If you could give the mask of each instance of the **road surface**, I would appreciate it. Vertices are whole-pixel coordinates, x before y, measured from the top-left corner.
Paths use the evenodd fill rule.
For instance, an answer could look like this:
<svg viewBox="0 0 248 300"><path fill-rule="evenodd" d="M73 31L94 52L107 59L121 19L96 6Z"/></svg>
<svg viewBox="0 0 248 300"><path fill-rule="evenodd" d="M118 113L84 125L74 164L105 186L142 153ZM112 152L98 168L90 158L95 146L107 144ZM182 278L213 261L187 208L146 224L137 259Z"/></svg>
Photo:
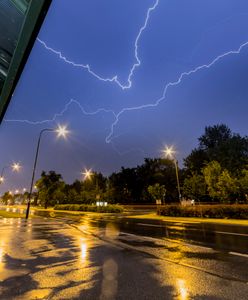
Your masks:
<svg viewBox="0 0 248 300"><path fill-rule="evenodd" d="M173 237L171 232L191 232L184 229L190 224L174 224L175 229L171 228L173 224L167 224L168 236L162 235L161 231L165 231L165 224L136 220L129 223L128 219L110 217L98 220L90 216L80 217L73 220L61 216L61 219L41 218L34 218L27 221L22 219L0 219L0 299L133 299L241 299L247 299L248 291L248 261L247 248L240 252L241 248L239 244L237 250L234 246L212 247L214 238L207 244L203 241L188 238L186 234ZM224 243L226 234L214 233L220 244ZM231 239L246 238L241 242L245 244L247 240L246 236L233 235ZM159 225L164 227L148 226L143 224ZM141 224L131 224L134 222Z"/></svg>

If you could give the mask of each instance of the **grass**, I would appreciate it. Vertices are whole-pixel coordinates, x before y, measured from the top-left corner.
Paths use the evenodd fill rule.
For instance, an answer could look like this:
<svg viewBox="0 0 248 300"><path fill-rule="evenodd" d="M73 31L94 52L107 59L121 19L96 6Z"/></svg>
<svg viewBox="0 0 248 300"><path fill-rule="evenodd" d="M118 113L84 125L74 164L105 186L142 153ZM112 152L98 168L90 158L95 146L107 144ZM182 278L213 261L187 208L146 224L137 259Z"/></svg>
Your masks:
<svg viewBox="0 0 248 300"><path fill-rule="evenodd" d="M24 218L25 216L25 214L15 213L14 212L0 211L0 219L1 217L4 218Z"/></svg>

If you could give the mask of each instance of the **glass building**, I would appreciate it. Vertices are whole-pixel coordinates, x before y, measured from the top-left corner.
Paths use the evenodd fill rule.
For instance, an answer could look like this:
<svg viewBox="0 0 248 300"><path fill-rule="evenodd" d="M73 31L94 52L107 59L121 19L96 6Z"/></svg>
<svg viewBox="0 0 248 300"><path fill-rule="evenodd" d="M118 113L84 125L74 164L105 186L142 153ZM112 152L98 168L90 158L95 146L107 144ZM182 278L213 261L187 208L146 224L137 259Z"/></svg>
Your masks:
<svg viewBox="0 0 248 300"><path fill-rule="evenodd" d="M38 33L51 2L51 0L0 0L0 121L1 123L9 102L27 59Z"/></svg>

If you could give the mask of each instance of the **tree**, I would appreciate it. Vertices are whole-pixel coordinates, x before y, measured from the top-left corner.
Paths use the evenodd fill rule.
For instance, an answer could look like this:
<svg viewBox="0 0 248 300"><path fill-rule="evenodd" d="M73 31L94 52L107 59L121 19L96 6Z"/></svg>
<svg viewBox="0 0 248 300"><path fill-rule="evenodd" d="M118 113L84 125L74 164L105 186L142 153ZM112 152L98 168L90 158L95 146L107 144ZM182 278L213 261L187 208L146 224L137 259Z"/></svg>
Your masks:
<svg viewBox="0 0 248 300"><path fill-rule="evenodd" d="M228 171L229 170L223 170L218 179L218 181L217 186L220 199L222 202L227 203L231 202L232 198L235 198L235 194L236 194L238 190L237 179L233 178Z"/></svg>
<svg viewBox="0 0 248 300"><path fill-rule="evenodd" d="M218 181L222 171L221 168L220 164L216 161L213 161L203 168L202 172L204 176L205 182L206 182L208 191L211 198L218 198L219 195L218 190Z"/></svg>
<svg viewBox="0 0 248 300"><path fill-rule="evenodd" d="M65 184L62 179L62 176L54 171L50 171L47 173L43 171L41 174L41 178L36 182L36 186L39 194L39 199L41 204L46 208L50 205L54 205L58 203L62 203L65 197L64 190Z"/></svg>
<svg viewBox="0 0 248 300"><path fill-rule="evenodd" d="M4 193L2 197L2 202L6 205L13 202L13 195L8 191Z"/></svg>
<svg viewBox="0 0 248 300"><path fill-rule="evenodd" d="M248 199L248 171L247 169L243 169L245 170L242 170L242 174L239 179L238 182L240 191L239 191L240 193L239 194L241 199L245 200L247 203Z"/></svg>
<svg viewBox="0 0 248 300"><path fill-rule="evenodd" d="M148 188L148 192L155 201L157 200L161 200L161 202L164 202L164 198L166 193L166 190L164 185L161 185L157 183L153 185L149 185Z"/></svg>
<svg viewBox="0 0 248 300"><path fill-rule="evenodd" d="M212 149L217 147L223 143L231 139L233 135L231 131L226 124L218 124L217 125L205 127L205 132L199 139L199 145L200 149L205 150Z"/></svg>
<svg viewBox="0 0 248 300"><path fill-rule="evenodd" d="M207 197L207 186L203 175L194 174L190 177L188 177L184 180L183 189L183 195L191 199L201 200L205 200Z"/></svg>
<svg viewBox="0 0 248 300"><path fill-rule="evenodd" d="M186 168L188 175L194 173L200 174L203 166L208 163L214 160L218 162L223 169L226 169L233 175L239 176L241 171L248 163L248 136L242 137L238 134L230 132L232 131L224 124L218 124L220 125L209 126L205 128L205 132L199 139L199 144L184 161L184 164Z"/></svg>
<svg viewBox="0 0 248 300"><path fill-rule="evenodd" d="M222 169L220 165L217 161L211 161L203 170L203 172L205 180L210 197L211 197L218 200L222 202L230 202L232 199L236 197L238 190L238 181L235 177L231 176L230 172L226 169Z"/></svg>
<svg viewBox="0 0 248 300"><path fill-rule="evenodd" d="M141 199L144 201L150 201L150 196L148 192L148 186L153 185L157 183L165 186L167 198L168 202L172 202L178 199L177 184L175 172L175 165L173 161L169 159L165 159L157 158L154 159L146 158L144 164L137 167L137 174L139 185L141 189ZM180 169L178 173L181 173Z"/></svg>

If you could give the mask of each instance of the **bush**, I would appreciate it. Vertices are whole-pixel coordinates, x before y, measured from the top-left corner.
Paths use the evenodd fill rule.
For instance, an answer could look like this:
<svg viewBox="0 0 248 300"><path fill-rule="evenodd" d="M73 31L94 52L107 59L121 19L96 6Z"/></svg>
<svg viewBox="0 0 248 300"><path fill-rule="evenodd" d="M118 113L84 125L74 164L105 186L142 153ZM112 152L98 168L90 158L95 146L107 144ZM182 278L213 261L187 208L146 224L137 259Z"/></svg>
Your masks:
<svg viewBox="0 0 248 300"><path fill-rule="evenodd" d="M122 207L118 205L113 205L101 206L82 204L66 204L64 205L55 205L54 210L58 210L75 211L93 212L108 213L118 213L123 212L123 207Z"/></svg>
<svg viewBox="0 0 248 300"><path fill-rule="evenodd" d="M192 217L215 218L219 218L224 219L222 218L235 219L248 219L248 205L237 205L200 205L190 206L170 205L162 206L158 208L157 213L158 215L176 217Z"/></svg>

